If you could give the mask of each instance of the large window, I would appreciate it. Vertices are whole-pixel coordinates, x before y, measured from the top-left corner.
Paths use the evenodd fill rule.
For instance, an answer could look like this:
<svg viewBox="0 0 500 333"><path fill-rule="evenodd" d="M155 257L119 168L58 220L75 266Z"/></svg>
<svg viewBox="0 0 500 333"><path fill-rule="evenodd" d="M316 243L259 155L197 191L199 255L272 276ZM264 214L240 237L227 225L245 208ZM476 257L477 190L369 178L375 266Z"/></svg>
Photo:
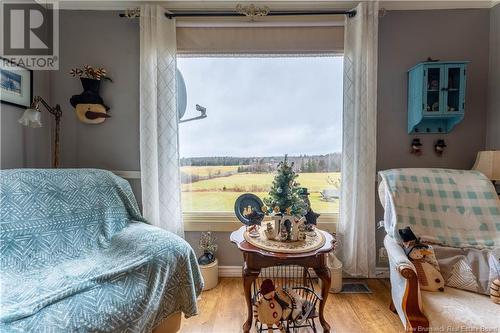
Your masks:
<svg viewBox="0 0 500 333"><path fill-rule="evenodd" d="M244 192L252 192L263 198L267 195L277 163L287 154L299 175L298 182L309 190L311 203L314 210L326 216L338 213L339 205L341 149L342 145L342 57L305 57L183 57L178 59L178 65L187 86L188 106L185 118L196 116L195 104L206 106L208 118L180 124L180 148L183 210L185 214L203 212L208 215L233 212L235 199Z"/></svg>

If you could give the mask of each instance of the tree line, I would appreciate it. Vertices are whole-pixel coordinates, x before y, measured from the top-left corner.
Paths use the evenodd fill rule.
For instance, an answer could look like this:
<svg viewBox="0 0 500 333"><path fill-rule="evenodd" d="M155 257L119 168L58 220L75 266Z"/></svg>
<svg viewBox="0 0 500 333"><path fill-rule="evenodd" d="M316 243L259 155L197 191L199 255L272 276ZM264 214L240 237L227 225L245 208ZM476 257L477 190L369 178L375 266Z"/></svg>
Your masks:
<svg viewBox="0 0 500 333"><path fill-rule="evenodd" d="M237 171L239 173L245 172L260 173L265 173L274 171L281 160L283 160L283 156L255 157L241 157L219 156L217 157L207 157L181 158L180 162L181 166L238 166ZM324 155L309 155L289 156L288 160L294 163L294 167L297 172L305 173L322 172L339 172L341 167L341 153L332 153Z"/></svg>

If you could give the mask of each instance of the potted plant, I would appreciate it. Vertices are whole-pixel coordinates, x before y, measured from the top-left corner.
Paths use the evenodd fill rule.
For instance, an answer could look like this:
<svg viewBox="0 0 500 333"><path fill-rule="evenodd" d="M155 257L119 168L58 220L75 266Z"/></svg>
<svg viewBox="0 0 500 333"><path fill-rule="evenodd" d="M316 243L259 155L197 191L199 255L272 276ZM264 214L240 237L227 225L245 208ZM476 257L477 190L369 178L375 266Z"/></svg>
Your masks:
<svg viewBox="0 0 500 333"><path fill-rule="evenodd" d="M212 235L210 231L206 232L202 232L200 238L199 244L199 248L203 253L198 259L199 266L204 280L204 285L203 290L208 290L214 288L218 283L218 262L215 256L218 246L216 243L216 237Z"/></svg>
<svg viewBox="0 0 500 333"><path fill-rule="evenodd" d="M198 263L201 265L207 265L215 261L215 253L219 247L216 243L216 237L212 235L210 231L201 233L199 244L199 248L203 253L198 259Z"/></svg>

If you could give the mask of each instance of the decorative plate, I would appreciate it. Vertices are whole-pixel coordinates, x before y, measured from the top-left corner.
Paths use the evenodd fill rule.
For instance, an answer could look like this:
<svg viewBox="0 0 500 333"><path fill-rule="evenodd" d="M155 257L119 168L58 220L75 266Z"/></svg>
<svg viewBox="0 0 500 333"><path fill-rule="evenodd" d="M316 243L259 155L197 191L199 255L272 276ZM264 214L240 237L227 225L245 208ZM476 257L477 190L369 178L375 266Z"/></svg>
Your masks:
<svg viewBox="0 0 500 333"><path fill-rule="evenodd" d="M235 203L234 209L236 217L244 224L248 226L253 225L249 219L243 215L244 210L249 206L250 206L258 212L262 212L263 203L261 199L255 195L250 193L245 193L238 197Z"/></svg>

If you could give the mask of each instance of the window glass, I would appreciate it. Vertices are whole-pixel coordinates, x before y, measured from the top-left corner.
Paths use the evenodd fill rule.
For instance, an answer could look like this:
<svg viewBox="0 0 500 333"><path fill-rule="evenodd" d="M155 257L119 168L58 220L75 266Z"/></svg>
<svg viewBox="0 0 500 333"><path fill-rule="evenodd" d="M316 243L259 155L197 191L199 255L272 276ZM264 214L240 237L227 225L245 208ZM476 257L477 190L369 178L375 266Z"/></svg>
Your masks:
<svg viewBox="0 0 500 333"><path fill-rule="evenodd" d="M343 58L339 56L325 57L282 57L182 57L177 60L187 88L187 109L182 120L199 116L196 103L206 108L207 118L180 123L179 137L181 162L182 202L184 212L233 212L235 199L243 193L252 192L262 198L266 196L273 179L276 166L287 154L289 159L295 163L295 169L299 174L298 182L309 191L312 208L319 213L337 213L339 208L340 172L342 141L342 86Z"/></svg>

